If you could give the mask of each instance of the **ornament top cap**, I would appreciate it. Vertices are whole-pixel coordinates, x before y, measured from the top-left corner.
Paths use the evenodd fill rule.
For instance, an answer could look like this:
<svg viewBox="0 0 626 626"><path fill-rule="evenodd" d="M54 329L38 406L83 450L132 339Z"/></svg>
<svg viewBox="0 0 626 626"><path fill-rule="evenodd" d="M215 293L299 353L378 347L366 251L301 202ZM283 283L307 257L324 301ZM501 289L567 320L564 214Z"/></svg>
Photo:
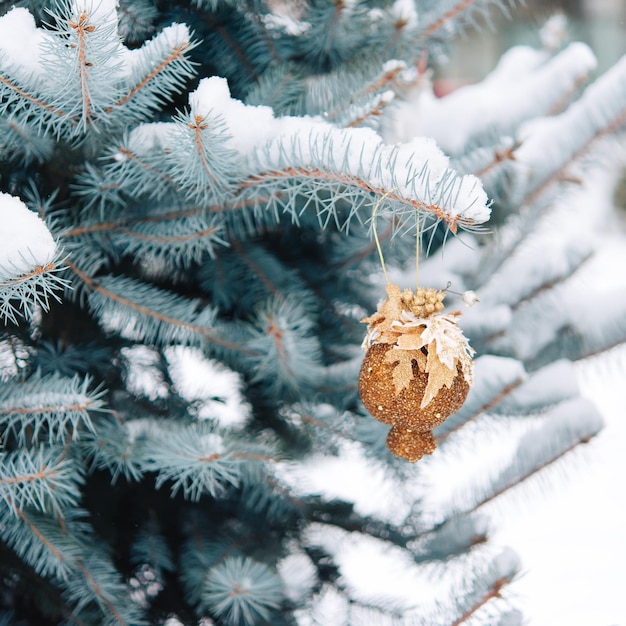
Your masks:
<svg viewBox="0 0 626 626"><path fill-rule="evenodd" d="M389 285L387 289L388 298L392 296L400 298L403 310L413 313L417 318L425 318L444 309L443 301L446 295L444 291L431 288L426 288L418 287L415 292L407 288L400 292L400 288L394 285Z"/></svg>
<svg viewBox="0 0 626 626"><path fill-rule="evenodd" d="M440 312L444 309L443 301L446 295L445 291L432 288L425 288L419 287L414 291L407 288L403 290L397 285L388 283L386 288L387 298L379 305L377 313L360 321L364 323L368 323L371 329L385 319L389 322L402 319L402 312L411 313L418 318L425 318Z"/></svg>

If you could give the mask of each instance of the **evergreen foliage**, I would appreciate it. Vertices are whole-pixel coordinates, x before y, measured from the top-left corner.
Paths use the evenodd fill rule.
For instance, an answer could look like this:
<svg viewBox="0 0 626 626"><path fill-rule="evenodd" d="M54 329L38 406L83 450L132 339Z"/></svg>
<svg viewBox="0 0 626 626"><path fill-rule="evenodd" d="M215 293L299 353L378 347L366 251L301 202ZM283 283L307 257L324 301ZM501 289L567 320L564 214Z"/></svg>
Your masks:
<svg viewBox="0 0 626 626"><path fill-rule="evenodd" d="M626 58L582 91L596 61L587 46L574 43L559 50L512 48L484 81L435 100L429 67L444 59L451 35L470 30L484 17L512 8L505 0L382 0L289 2L258 0L119 0L26 1L0 4L0 448L0 624L140 625L145 624L305 625L518 624L523 619L505 595L521 564L510 550L491 545L483 505L550 469L598 432L603 423L595 407L578 393L573 362L626 342L626 303L609 292L602 303L579 303L571 278L599 246L593 238L553 239L550 223L577 164L590 164L608 136L623 132L626 121ZM375 233L388 267L401 282L412 280L416 236L421 239L420 281L434 287L476 291L481 303L463 314L462 325L477 353L475 383L464 406L436 431L439 450L416 466L393 458L384 446L387 427L368 416L356 394L364 327L359 323L384 295ZM458 469L447 498L432 498L431 477L469 452L483 463ZM498 438L508 441L509 456L489 454ZM451 291L449 308L461 304Z"/></svg>

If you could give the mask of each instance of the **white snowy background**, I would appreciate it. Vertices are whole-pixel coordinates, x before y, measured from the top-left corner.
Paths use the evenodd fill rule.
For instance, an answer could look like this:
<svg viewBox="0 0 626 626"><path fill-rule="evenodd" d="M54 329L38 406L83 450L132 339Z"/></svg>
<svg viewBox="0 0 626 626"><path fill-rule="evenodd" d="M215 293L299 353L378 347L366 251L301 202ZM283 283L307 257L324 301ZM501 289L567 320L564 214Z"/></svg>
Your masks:
<svg viewBox="0 0 626 626"><path fill-rule="evenodd" d="M592 400L600 410L605 421L605 428L585 446L566 459L527 498L523 488L505 500L485 507L492 518L496 531L492 541L513 547L521 558L524 575L511 586L517 602L532 626L626 626L626 607L623 600L624 566L626 559L626 491L623 486L626 472L626 345L602 355L577 363L578 380L582 394ZM600 252L576 274L582 298L618 289L626 300L626 213L613 205L613 191L617 178L626 166L626 148L615 150L603 166L591 172L585 188L574 195L562 198L560 214L553 215L555 236L569 235L579 227L598 227L602 242Z"/></svg>

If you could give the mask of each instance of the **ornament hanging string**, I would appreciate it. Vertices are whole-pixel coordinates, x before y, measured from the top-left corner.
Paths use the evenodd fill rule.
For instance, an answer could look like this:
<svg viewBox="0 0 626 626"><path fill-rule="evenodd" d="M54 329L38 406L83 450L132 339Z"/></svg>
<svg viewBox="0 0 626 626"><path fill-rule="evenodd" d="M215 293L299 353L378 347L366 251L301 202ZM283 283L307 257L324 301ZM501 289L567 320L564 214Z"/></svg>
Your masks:
<svg viewBox="0 0 626 626"><path fill-rule="evenodd" d="M396 187L383 194L377 202L372 213L372 227L375 243L381 264L386 283L389 285L390 281L388 275L380 242L377 231L376 220L376 214L385 199L400 188ZM416 278L416 292L419 288L419 268L420 246L420 220L419 213L416 211L416 237L415 256Z"/></svg>

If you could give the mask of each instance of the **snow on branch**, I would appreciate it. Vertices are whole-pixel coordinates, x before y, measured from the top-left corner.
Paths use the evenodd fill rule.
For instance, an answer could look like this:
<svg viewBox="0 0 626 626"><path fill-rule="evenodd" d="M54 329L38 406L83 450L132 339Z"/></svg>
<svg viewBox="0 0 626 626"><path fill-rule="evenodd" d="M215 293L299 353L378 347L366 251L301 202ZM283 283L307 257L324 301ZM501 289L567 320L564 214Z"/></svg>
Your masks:
<svg viewBox="0 0 626 626"><path fill-rule="evenodd" d="M523 383L527 375L521 362L515 359L486 354L475 359L475 385L471 388L466 402L458 411L435 430L437 442L444 442L453 433L457 431L468 423L478 418L499 405L516 389Z"/></svg>
<svg viewBox="0 0 626 626"><path fill-rule="evenodd" d="M554 183L562 180L568 167L583 156L598 140L621 131L626 123L626 55L585 90L584 94L563 113L557 116L533 120L521 128L518 136L522 143L516 154L516 179L513 186L514 199L527 205L533 204Z"/></svg>
<svg viewBox="0 0 626 626"><path fill-rule="evenodd" d="M595 436L603 426L603 420L594 405L588 400L578 396L564 400L540 414L529 416L526 412L522 417L506 419L502 416L494 416L490 427L492 437L498 436L501 443L501 459L497 470L490 459L491 467L483 467L483 479L472 484L470 489L461 476L444 488L449 492L435 510L430 503L424 503L424 509L436 524L435 519L466 514L473 511L519 486L527 485L536 474L546 475L541 471L552 466L569 453ZM509 431L522 431L515 441L503 442L505 429ZM469 456L458 447L459 457L455 462L460 465L469 462Z"/></svg>
<svg viewBox="0 0 626 626"><path fill-rule="evenodd" d="M14 8L0 18L0 111L10 113L18 123L25 124L59 137L80 138L92 127L108 127L144 119L157 109L193 75L193 67L185 56L195 46L185 25L175 24L165 29L137 50L129 50L120 43L115 3L92 0L57 0L47 11L51 22L44 28L37 28L34 18L26 9Z"/></svg>
<svg viewBox="0 0 626 626"><path fill-rule="evenodd" d="M482 82L462 87L442 98L436 98L431 89L420 89L415 98L396 105L399 113L386 135L388 141L404 141L418 135L432 136L445 151L453 155L460 155L467 151L468 144L486 136L501 142L502 135L513 135L521 123L536 116L549 114L556 105L572 93L596 66L596 59L589 47L581 43L573 43L553 57L546 58L546 54L525 46L516 46L504 53L495 69Z"/></svg>
<svg viewBox="0 0 626 626"><path fill-rule="evenodd" d="M91 173L92 182L84 181L82 193L94 198L106 189L154 198L174 190L187 201L199 202L207 212L221 213L250 230L274 221L283 213L298 222L303 213L315 211L321 227L333 222L340 228L347 228L352 220L367 221L374 206L384 195L398 229L408 230L415 225L417 216L429 216L442 223L452 232L480 227L490 216L490 204L479 180L471 175L461 176L449 167L449 161L430 138L417 138L405 145L386 145L374 131L366 128L342 129L312 117L275 117L270 107L246 105L231 97L225 79L214 77L201 81L197 90L190 95L190 111L173 122L141 125L132 131L101 173Z"/></svg>
<svg viewBox="0 0 626 626"><path fill-rule="evenodd" d="M62 269L61 252L44 222L18 198L5 193L0 193L0 216L3 226L0 232L0 320L16 323L18 314L30 318L38 306L48 311L51 299L60 301L56 292L68 286L68 282L56 274Z"/></svg>
<svg viewBox="0 0 626 626"><path fill-rule="evenodd" d="M198 421L208 420L225 429L240 430L251 420L251 406L244 399L242 376L219 362L206 358L201 351L195 348L179 346L173 346L164 350L168 366L168 372L178 394L190 403L189 413Z"/></svg>
<svg viewBox="0 0 626 626"><path fill-rule="evenodd" d="M402 146L386 146L373 132L366 129L345 130L323 127L309 129L308 133L295 132L282 135L262 147L251 156L250 169L256 169L241 186L237 201L253 201L259 197L258 210L271 207L276 211L286 211L295 222L312 202L322 228L334 220L339 228L347 228L352 219L366 220L380 198L384 196L401 226L406 228L406 222L414 223L418 214L430 216L441 222L454 233L460 228L472 229L487 221L490 211L486 195L479 180L472 176L460 176L447 167L447 160L431 140L422 137ZM339 207L343 204L351 208L344 216Z"/></svg>
<svg viewBox="0 0 626 626"><path fill-rule="evenodd" d="M254 215L287 212L295 221L314 199L321 225L332 219L344 227L361 208L370 209L381 196L387 194L390 202L397 204L397 212L414 215L420 213L432 215L441 220L454 232L459 227L470 228L486 221L489 216L488 201L477 178L469 176L461 177L448 167L448 160L430 139L418 139L404 146L385 146L377 134L367 129L339 129L315 118L274 117L268 107L250 107L230 98L224 81L214 78L201 82L199 89L191 96L195 102L222 114L232 138L232 144L240 150L248 175L238 181L233 192L232 207L237 208L253 206ZM348 215L342 219L337 208L338 200L344 200L352 205Z"/></svg>
<svg viewBox="0 0 626 626"><path fill-rule="evenodd" d="M491 304L505 304L515 309L520 308L525 303L567 279L590 257L593 251L593 241L591 235L580 235L574 240L556 240L548 235L538 242L529 242L523 247L515 250L492 275L490 280L477 291L481 301Z"/></svg>
<svg viewBox="0 0 626 626"><path fill-rule="evenodd" d="M566 359L559 359L532 373L529 377L498 404L497 410L503 414L512 415L524 415L541 410L548 406L553 406L568 399L571 399L581 394L576 379L575 364Z"/></svg>
<svg viewBox="0 0 626 626"><path fill-rule="evenodd" d="M404 623L437 624L464 624L472 614L483 613L488 602L491 619L488 623L498 623L496 616L502 608L491 603L499 597L499 592L515 575L519 569L519 559L511 550L495 551L484 546L476 546L471 551L452 557L447 552L444 566L435 559L418 563L410 553L389 541L356 532L348 532L330 524L313 523L304 528L303 539L306 546L320 550L329 557L341 575L342 588L352 606L350 614L353 619L345 619L332 623L385 623L374 617L379 610L386 618L391 614ZM319 599L314 598L307 608L310 614L320 612ZM368 619L367 613L358 611L366 607L371 611Z"/></svg>

